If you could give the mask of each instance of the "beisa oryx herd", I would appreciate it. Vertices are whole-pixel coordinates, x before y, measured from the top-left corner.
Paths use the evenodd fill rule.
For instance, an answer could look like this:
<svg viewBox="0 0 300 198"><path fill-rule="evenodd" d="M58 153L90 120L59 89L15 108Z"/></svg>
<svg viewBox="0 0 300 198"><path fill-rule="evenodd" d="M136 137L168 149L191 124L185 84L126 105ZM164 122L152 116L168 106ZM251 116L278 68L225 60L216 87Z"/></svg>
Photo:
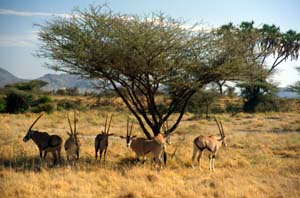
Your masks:
<svg viewBox="0 0 300 198"><path fill-rule="evenodd" d="M171 144L171 135L168 131L168 121L162 127L163 131L150 139L143 137L138 137L132 134L133 122L128 119L127 124L126 136L117 136L120 138L125 140L127 147L131 149L135 153L137 162L139 162L141 157L144 164L147 156L152 156L154 163L158 170L161 170L162 164L166 165L167 159L166 148L168 144ZM46 132L41 132L37 130L33 130L32 128L43 115L41 113L31 125L23 139L24 143L31 139L32 139L39 149L39 155L41 160L45 159L48 152L51 152L53 159L53 166L59 164L61 160L61 151L63 140L59 135L51 135ZM209 157L209 169L214 172L214 163L216 154L221 146L226 146L225 139L225 135L222 123L220 119L215 118L215 121L219 130L220 136L211 135L207 136L201 135L194 138L193 142L191 142L191 147L193 147L192 160L191 168L194 168L194 160L197 154L198 168L201 169L200 164L200 160L204 150L208 150L210 152ZM70 129L67 133L69 137L65 140L64 147L68 163L72 166L76 166L76 162L80 157L80 149L81 145L78 137L77 124L78 119L75 111L74 113L73 128L69 115L67 115L67 118ZM110 129L113 116L111 114L109 121L107 115L104 128L101 133L96 135L94 142L95 154L95 159L97 160L99 151L101 161L103 155L103 160L105 164L107 150L109 143L109 136L115 136L115 133L110 133ZM173 154L174 155L178 147L177 146Z"/></svg>

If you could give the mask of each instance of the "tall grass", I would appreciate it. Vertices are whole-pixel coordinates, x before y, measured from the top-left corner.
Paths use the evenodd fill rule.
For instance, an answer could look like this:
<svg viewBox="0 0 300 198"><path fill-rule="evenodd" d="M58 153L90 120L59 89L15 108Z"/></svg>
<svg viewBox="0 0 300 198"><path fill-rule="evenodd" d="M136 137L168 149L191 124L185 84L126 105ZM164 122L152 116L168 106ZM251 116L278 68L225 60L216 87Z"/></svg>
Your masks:
<svg viewBox="0 0 300 198"><path fill-rule="evenodd" d="M208 155L207 150L202 158L202 171L191 169L192 141L198 135L218 134L218 129L213 120L207 120L191 119L193 115L186 115L172 138L172 144L167 149L169 159L166 167L158 174L150 159L144 164L135 164L133 152L127 148L124 141L117 136L125 134L127 116L126 112L120 113L114 113L111 130L116 135L110 137L106 164L95 160L93 144L95 135L102 130L106 115L114 112L90 110L91 111L80 112L78 126L82 146L80 158L75 168L69 166L63 149L61 165L53 167L51 165L51 155L48 155L46 160L41 162L38 157L38 150L35 144L31 141L24 143L22 139L30 125L37 116L36 114L19 114L15 115L5 114L0 114L0 197L122 197L126 198L135 197L300 197L300 152L299 113L239 114L234 118L226 114L221 115L227 140L228 147L220 149L215 162L216 172L209 172ZM55 112L49 115L44 115L34 128L54 134L60 135L65 141L68 137L66 133L69 127L66 118L66 112ZM142 136L141 130L135 125L133 131L135 135ZM171 155L177 146L177 151L172 159Z"/></svg>

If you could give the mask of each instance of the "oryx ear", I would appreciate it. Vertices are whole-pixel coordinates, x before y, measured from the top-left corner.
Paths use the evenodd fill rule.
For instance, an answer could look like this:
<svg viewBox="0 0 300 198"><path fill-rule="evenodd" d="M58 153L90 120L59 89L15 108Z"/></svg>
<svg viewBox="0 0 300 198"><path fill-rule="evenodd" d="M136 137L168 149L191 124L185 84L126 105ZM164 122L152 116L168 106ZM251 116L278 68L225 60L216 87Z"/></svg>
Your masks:
<svg viewBox="0 0 300 198"><path fill-rule="evenodd" d="M134 138L136 138L136 135L135 135L131 137L131 139Z"/></svg>
<svg viewBox="0 0 300 198"><path fill-rule="evenodd" d="M112 133L108 134L108 136L113 136L114 134L115 133Z"/></svg>
<svg viewBox="0 0 300 198"><path fill-rule="evenodd" d="M70 136L72 136L72 134L67 131L67 134Z"/></svg>
<svg viewBox="0 0 300 198"><path fill-rule="evenodd" d="M119 136L120 138L125 139L125 137L123 136Z"/></svg>

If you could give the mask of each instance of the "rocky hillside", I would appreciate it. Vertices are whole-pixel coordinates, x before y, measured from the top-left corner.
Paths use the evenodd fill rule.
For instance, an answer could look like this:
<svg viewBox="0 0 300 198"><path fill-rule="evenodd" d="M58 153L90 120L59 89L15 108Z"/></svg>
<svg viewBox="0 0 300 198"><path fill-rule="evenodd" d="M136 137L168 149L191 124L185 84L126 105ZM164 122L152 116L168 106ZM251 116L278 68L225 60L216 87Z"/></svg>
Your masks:
<svg viewBox="0 0 300 198"><path fill-rule="evenodd" d="M0 69L0 87L4 87L6 84L10 84L19 82L23 81L27 81L28 80L22 79L21 79L15 76L9 72L1 68Z"/></svg>

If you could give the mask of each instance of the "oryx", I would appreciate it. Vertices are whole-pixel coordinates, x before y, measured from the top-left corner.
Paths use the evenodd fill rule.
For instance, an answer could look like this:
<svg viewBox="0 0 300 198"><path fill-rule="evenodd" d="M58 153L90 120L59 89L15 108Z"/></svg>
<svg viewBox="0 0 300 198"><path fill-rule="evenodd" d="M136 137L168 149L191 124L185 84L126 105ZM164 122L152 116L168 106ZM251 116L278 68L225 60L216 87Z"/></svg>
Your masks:
<svg viewBox="0 0 300 198"><path fill-rule="evenodd" d="M32 130L32 128L35 124L43 115L42 113L32 124L29 128L26 135L24 136L23 141L26 142L31 139L35 142L38 147L41 159L46 157L47 152L51 152L54 158L54 160L53 164L55 165L57 161L57 156L59 161L60 161L60 157L62 141L62 138L57 135L49 135L49 134L45 132L41 132L34 130ZM44 156L43 154L44 151Z"/></svg>
<svg viewBox="0 0 300 198"><path fill-rule="evenodd" d="M164 162L166 163L166 154L165 152L166 148L166 144L170 144L170 135L168 135L164 136L160 133L151 139L150 140L145 138L141 137L132 136L131 132L132 134L133 120L129 131L129 120L127 120L127 126L126 137L123 136L119 136L123 139L126 139L127 147L129 147L135 152L137 159L138 162L140 157L146 158L144 157L148 154L152 154L154 157L154 161L159 164L159 169L160 169L162 162L162 158L164 158Z"/></svg>
<svg viewBox="0 0 300 198"><path fill-rule="evenodd" d="M104 127L104 131L96 136L95 141L95 145L94 143L95 149L95 156L96 160L98 156L97 154L100 149L100 162L101 160L103 151L104 153L104 163L106 159L106 155L108 144L108 137L114 135L113 133L109 133L111 123L112 119L112 115L111 115L109 123L107 128L108 115L106 118L105 126Z"/></svg>
<svg viewBox="0 0 300 198"><path fill-rule="evenodd" d="M80 142L78 138L77 125L77 120L75 111L74 113L74 129L72 129L71 122L68 114L68 121L70 129L70 130L71 131L66 133L70 136L69 137L65 142L64 147L66 152L67 158L67 159L69 162L73 162L75 166L75 160L79 160Z"/></svg>
<svg viewBox="0 0 300 198"><path fill-rule="evenodd" d="M220 146L226 146L225 139L225 135L224 130L220 119L219 121L215 118L220 134L220 137L212 135L208 136L205 136L201 135L195 138L193 142L193 148L192 165L193 169L194 167L194 159L198 151L199 151L198 158L197 156L198 166L200 170L201 168L200 163L200 159L204 150L206 149L210 151L209 160L210 166L210 170L214 171L214 163L215 157Z"/></svg>

